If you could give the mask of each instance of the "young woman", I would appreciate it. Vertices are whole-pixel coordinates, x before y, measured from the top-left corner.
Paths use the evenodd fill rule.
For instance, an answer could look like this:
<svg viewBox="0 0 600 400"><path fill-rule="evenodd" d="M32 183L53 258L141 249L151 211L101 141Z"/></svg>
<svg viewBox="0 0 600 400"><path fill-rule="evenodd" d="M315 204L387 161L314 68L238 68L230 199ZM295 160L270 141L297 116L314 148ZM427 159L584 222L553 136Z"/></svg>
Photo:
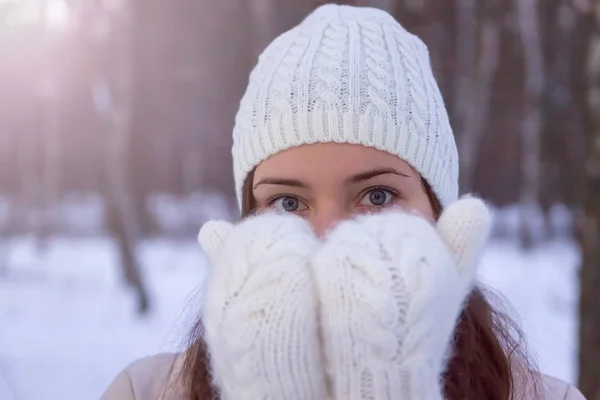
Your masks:
<svg viewBox="0 0 600 400"><path fill-rule="evenodd" d="M203 226L199 238L213 268L205 287L205 302L188 350L184 354L160 355L135 362L118 376L102 399L171 400L233 399L306 400L329 399L433 400L584 399L575 387L536 372L510 318L497 310L475 280L478 257L489 231L490 216L483 202L472 197L458 199L458 156L447 113L432 72L426 46L382 10L328 4L317 9L300 24L272 42L258 60L236 118L233 151L235 182L243 219L238 225L214 221Z"/></svg>

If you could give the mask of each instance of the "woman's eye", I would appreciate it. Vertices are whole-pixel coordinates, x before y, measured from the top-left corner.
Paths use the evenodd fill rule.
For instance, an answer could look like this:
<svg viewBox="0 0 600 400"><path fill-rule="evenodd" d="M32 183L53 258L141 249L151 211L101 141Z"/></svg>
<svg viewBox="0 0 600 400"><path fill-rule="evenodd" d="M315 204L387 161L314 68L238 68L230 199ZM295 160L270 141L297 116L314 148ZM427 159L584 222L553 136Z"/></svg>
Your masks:
<svg viewBox="0 0 600 400"><path fill-rule="evenodd" d="M368 191L362 199L360 203L361 206L374 206L378 207L386 205L396 197L396 195L390 191L385 189L373 189Z"/></svg>
<svg viewBox="0 0 600 400"><path fill-rule="evenodd" d="M283 196L272 200L271 204L275 209L279 211L290 212L295 212L302 211L306 209L306 205L296 197L292 196Z"/></svg>

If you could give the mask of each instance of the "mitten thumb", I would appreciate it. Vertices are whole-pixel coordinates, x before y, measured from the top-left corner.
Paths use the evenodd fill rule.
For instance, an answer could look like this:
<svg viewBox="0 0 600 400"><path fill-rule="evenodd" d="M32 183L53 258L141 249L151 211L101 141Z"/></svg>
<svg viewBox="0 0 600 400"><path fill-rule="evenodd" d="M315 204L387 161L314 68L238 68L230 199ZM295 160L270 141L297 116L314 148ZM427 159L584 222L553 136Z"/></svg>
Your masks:
<svg viewBox="0 0 600 400"><path fill-rule="evenodd" d="M232 229L235 226L229 222L220 220L213 220L205 223L201 228L198 235L198 241L200 245L212 264L214 264L217 252L219 251L227 235Z"/></svg>
<svg viewBox="0 0 600 400"><path fill-rule="evenodd" d="M437 223L438 232L455 258L459 274L465 283L470 284L476 276L478 262L491 230L492 220L491 213L485 203L480 199L467 195L450 205L442 214Z"/></svg>

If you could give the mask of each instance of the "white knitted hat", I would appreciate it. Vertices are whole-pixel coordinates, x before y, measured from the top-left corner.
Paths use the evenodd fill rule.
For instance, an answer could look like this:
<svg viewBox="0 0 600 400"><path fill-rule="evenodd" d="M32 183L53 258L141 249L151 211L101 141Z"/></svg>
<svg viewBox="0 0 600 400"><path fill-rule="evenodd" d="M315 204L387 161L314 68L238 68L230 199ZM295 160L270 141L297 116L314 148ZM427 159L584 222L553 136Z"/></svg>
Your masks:
<svg viewBox="0 0 600 400"><path fill-rule="evenodd" d="M257 64L250 75L248 86L237 113L233 135L234 176L238 201L241 206L243 184L248 174L263 160L286 149L305 144L329 142L359 144L375 148L398 156L413 166L430 185L444 207L458 198L458 153L443 100L433 74L426 45L414 35L408 32L386 12L376 9L329 4L319 7L297 26L275 39L260 56Z"/></svg>

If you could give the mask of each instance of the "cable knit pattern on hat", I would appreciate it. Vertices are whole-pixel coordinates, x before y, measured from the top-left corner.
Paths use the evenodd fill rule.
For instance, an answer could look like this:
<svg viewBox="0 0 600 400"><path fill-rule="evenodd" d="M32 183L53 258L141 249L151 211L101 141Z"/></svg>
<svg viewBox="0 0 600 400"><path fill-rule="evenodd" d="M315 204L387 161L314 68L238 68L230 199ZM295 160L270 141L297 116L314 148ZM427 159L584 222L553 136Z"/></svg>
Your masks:
<svg viewBox="0 0 600 400"><path fill-rule="evenodd" d="M213 378L223 400L306 400L325 399L325 383L318 336L317 299L308 264L320 244L307 222L293 215L273 215L269 214L250 218L235 226L222 221L211 221L204 225L199 235L199 241L211 261L212 269L206 285L205 301L202 309L206 343L210 353Z"/></svg>
<svg viewBox="0 0 600 400"><path fill-rule="evenodd" d="M245 178L261 161L283 150L304 144L330 142L361 144L394 154L410 163L428 182L445 207L458 197L458 156L452 131L442 97L432 72L427 48L420 39L408 32L387 13L379 9L331 5L318 8L296 27L276 38L259 57L258 63L251 73L247 89L241 101L233 133L233 150L235 182L239 203Z"/></svg>
<svg viewBox="0 0 600 400"><path fill-rule="evenodd" d="M396 210L373 215L367 215L343 222L328 235L325 244L311 265L319 291L321 325L326 371L335 399L360 400L443 400L442 376L452 349L452 336L461 310L475 279L477 262L490 229L491 221L489 212L481 200L468 198L455 202L445 211L436 227L420 216Z"/></svg>

